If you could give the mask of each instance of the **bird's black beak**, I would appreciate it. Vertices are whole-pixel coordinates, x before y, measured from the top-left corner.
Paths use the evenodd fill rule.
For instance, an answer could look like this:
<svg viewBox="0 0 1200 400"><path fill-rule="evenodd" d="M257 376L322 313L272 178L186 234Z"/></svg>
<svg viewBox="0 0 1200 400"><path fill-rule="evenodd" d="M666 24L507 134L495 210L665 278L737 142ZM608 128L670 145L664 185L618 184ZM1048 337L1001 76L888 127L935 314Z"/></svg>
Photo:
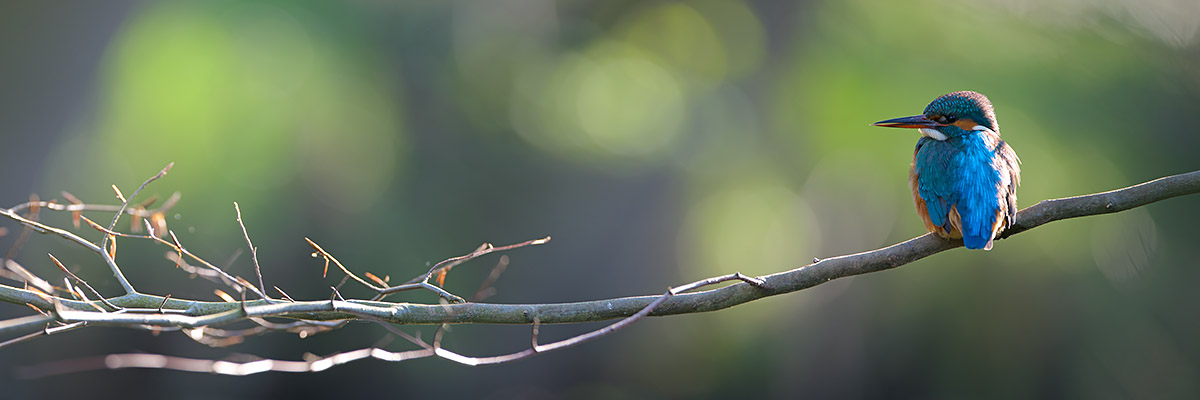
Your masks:
<svg viewBox="0 0 1200 400"><path fill-rule="evenodd" d="M933 128L945 125L929 119L924 115L918 115L906 117L896 118L877 122L871 125L883 127L910 128Z"/></svg>

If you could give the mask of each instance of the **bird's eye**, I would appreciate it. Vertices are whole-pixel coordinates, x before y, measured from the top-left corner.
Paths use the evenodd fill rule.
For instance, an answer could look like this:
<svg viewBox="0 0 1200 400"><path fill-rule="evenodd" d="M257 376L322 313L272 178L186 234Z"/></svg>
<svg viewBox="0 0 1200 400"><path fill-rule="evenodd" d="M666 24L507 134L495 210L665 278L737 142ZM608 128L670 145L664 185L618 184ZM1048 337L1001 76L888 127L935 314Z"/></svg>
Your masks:
<svg viewBox="0 0 1200 400"><path fill-rule="evenodd" d="M947 125L950 124L954 123L957 119L956 117L939 115L934 118L935 121L941 124Z"/></svg>

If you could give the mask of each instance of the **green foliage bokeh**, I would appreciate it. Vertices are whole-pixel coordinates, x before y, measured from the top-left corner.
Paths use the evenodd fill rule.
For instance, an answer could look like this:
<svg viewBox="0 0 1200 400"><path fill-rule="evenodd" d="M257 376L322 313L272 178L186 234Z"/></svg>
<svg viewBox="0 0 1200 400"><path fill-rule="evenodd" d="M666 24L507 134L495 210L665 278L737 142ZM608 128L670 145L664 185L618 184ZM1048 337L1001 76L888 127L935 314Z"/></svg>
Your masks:
<svg viewBox="0 0 1200 400"><path fill-rule="evenodd" d="M127 191L172 160L177 167L147 192L184 195L169 221L186 245L220 263L244 245L230 203L238 200L260 251L266 279L295 297L326 298L339 276L322 279L301 238L310 236L355 269L404 280L437 260L467 252L486 240L500 245L552 234L551 244L516 252L492 302L561 302L660 292L666 286L733 271L759 275L804 265L808 260L874 249L924 233L912 207L906 174L916 133L869 127L876 120L915 114L937 95L966 88L987 94L995 104L1003 136L1020 154L1024 173L1018 204L1106 190L1197 168L1200 122L1200 9L1190 3L1117 1L1104 7L1069 1L815 1L788 3L713 0L630 2L479 1L475 2L151 2L131 8L100 53L90 109L74 115L43 161L38 189L48 197L65 188L88 202L111 202L111 182ZM991 252L955 250L894 271L840 280L806 291L713 313L649 320L603 341L506 366L467 370L435 360L339 367L327 373L409 383L413 394L510 397L529 393L571 397L696 397L767 396L969 398L1194 398L1200 395L1200 328L1194 248L1197 199L1182 198L1121 214L1059 222L998 243ZM211 283L182 277L154 246L121 241L127 276L146 291L213 299ZM358 326L335 339L251 340L235 351L285 358L371 346L383 330ZM462 327L447 344L491 355L525 345L528 332L510 327ZM453 271L447 289L469 295L494 259ZM224 356L185 340L154 348L162 352ZM81 254L71 259L97 283L105 281L103 266ZM89 355L129 349L94 342ZM295 391L267 385L255 393L280 395ZM251 276L244 254L230 269ZM53 268L40 260L25 262L52 276ZM43 352L42 361L78 355ZM63 245L50 241L26 254ZM336 387L304 393L342 393Z"/></svg>

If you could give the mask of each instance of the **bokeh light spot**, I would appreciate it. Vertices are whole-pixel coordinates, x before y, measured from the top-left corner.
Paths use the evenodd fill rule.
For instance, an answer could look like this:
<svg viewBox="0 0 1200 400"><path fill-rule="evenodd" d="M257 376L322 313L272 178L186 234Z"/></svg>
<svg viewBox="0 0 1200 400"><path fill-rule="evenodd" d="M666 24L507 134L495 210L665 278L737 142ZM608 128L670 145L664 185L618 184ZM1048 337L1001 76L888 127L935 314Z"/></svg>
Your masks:
<svg viewBox="0 0 1200 400"><path fill-rule="evenodd" d="M692 7L681 3L667 3L635 15L635 19L627 27L627 41L632 45L638 46L654 56L654 58L678 70L688 72L705 81L719 82L728 74L727 57L724 45L707 19Z"/></svg>
<svg viewBox="0 0 1200 400"><path fill-rule="evenodd" d="M579 127L602 148L616 154L638 154L652 152L661 148L672 140L678 133L683 111L682 94L671 76L654 64L643 59L628 57L613 57L599 61L584 72L576 98Z"/></svg>
<svg viewBox="0 0 1200 400"><path fill-rule="evenodd" d="M669 72L647 59L645 53L615 42L599 42L581 54L570 54L529 69L520 80L513 104L513 124L518 133L527 140L547 150L574 160L607 161L643 159L666 150L676 139L686 118L685 90Z"/></svg>
<svg viewBox="0 0 1200 400"><path fill-rule="evenodd" d="M722 185L716 191L700 197L689 209L684 226L685 238L680 247L682 265L692 268L701 267L704 275L718 275L733 272L729 268L736 268L742 273L759 274L795 267L798 260L811 259L820 244L819 221L802 197L792 191L781 181L764 172L758 172ZM699 272L689 271L685 276L694 276Z"/></svg>

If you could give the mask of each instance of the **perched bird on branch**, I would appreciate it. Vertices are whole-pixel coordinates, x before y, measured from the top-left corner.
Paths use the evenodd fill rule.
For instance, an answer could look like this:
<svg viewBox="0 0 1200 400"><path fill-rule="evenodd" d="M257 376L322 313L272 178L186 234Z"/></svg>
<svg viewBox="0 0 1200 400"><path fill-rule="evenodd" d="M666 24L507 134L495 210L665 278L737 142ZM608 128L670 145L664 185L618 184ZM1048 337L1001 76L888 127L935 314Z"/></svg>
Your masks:
<svg viewBox="0 0 1200 400"><path fill-rule="evenodd" d="M1019 158L1011 147L1001 139L993 107L985 95L971 91L959 91L940 96L928 105L921 115L891 119L874 123L875 126L918 129L922 136L917 142L910 171L910 182L917 210L927 230L945 238L961 238L966 248L990 250L997 235L1013 223L1016 212L1016 189L1020 181Z"/></svg>

